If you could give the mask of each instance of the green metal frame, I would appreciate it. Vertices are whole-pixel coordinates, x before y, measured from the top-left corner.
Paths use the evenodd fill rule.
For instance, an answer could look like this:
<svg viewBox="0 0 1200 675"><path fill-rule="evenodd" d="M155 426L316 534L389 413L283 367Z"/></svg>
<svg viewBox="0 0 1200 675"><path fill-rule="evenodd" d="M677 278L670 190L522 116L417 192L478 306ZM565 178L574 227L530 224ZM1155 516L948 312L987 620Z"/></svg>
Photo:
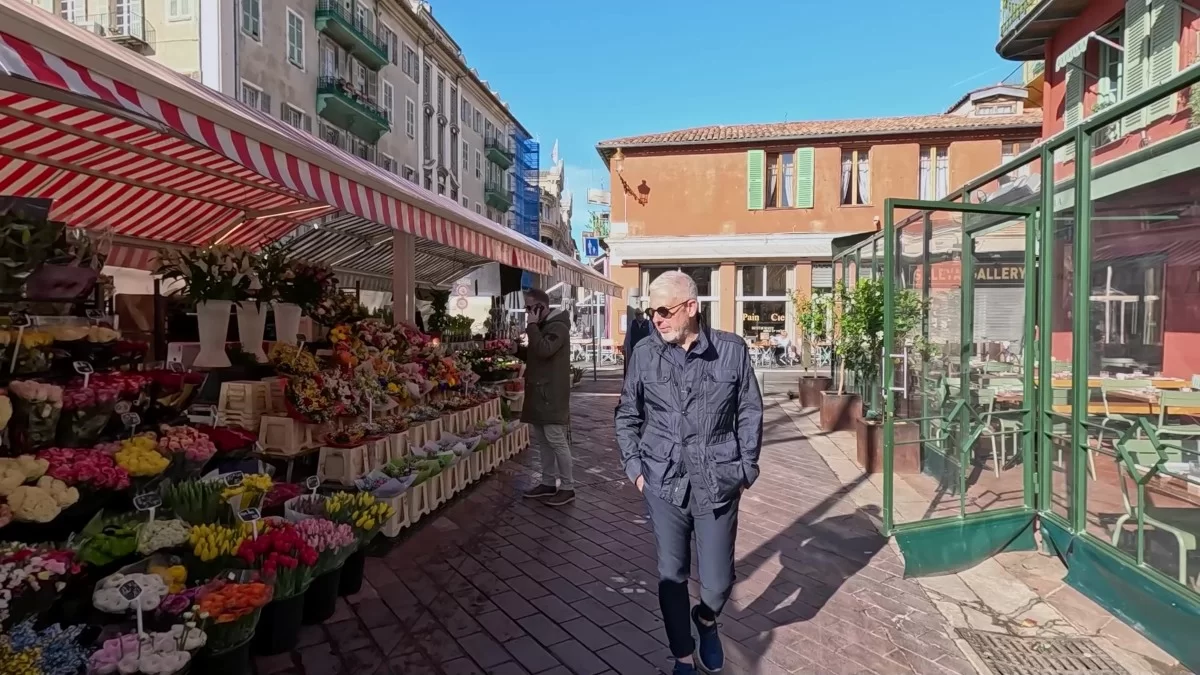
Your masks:
<svg viewBox="0 0 1200 675"><path fill-rule="evenodd" d="M933 545L947 540L930 536L939 531L955 536L984 531L992 545L1012 536L1006 547L1029 545L1033 530L1022 523L1036 511L1047 543L1068 563L1068 582L1151 638L1191 669L1200 669L1200 645L1192 629L1200 615L1200 594L1146 564L1144 518L1139 510L1136 551L1128 554L1087 532L1089 359L1090 288L1092 263L1092 179L1134 166L1168 150L1200 144L1193 129L1133 151L1098 168L1093 166L1092 140L1095 133L1134 112L1200 82L1200 64L1194 64L1172 78L1090 117L970 182L938 202L897 199L886 200L884 231L839 254L842 278L846 279L850 261L860 270L862 247L883 238L885 284L885 335L895 333L891 288L895 281L896 249L894 208L1026 217L1026 307L1036 309L1037 340L1033 338L1035 322L1027 322L1024 362L1038 368L1026 367L1024 386L1028 398L1022 445L1026 501L1023 507L896 525L891 507L894 494L894 370L885 363L884 530L900 542L911 572L928 573L951 570L957 563L953 556L988 555L999 548L975 540L951 555ZM1055 195L1073 188L1073 204L1059 206L1074 209L1072 303L1072 367L1075 374L1070 391L1070 463L1066 518L1053 511L1053 427L1066 417L1054 413L1052 342L1056 293L1053 270ZM972 193L1037 159L1042 163L1040 193L1033 196L1036 205L1026 208L970 203ZM963 265L964 331L973 320L970 232L965 231ZM1056 182L1053 171L1055 152L1073 146L1075 153L1074 175ZM959 404L949 413L962 424L970 417L969 406ZM1166 473L1161 461L1137 484L1141 494L1150 475ZM1127 451L1118 447L1121 462L1132 462ZM927 403L920 414L930 415Z"/></svg>

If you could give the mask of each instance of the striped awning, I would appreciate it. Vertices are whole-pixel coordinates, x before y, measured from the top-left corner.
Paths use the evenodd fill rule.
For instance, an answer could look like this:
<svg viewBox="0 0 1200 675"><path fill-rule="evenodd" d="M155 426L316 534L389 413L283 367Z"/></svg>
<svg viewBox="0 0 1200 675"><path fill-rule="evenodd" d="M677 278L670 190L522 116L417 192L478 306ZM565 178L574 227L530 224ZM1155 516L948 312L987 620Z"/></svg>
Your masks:
<svg viewBox="0 0 1200 675"><path fill-rule="evenodd" d="M75 225L158 241L200 246L215 241L258 246L278 238L314 216L337 210L461 251L540 274L550 273L552 260L531 241L467 209L313 137L27 3L5 2L0 3L0 186L0 194L54 198L52 218Z"/></svg>
<svg viewBox="0 0 1200 675"><path fill-rule="evenodd" d="M622 297L622 287L616 284L595 270L570 256L541 242L537 242L538 246L554 259L554 267L549 276L552 280L614 297Z"/></svg>

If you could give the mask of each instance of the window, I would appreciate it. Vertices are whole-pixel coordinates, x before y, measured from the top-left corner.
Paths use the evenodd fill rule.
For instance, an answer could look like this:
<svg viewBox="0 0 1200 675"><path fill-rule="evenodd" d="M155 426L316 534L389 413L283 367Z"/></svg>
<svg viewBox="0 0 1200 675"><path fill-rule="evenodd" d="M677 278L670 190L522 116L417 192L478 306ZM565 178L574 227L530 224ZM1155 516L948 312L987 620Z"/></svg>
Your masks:
<svg viewBox="0 0 1200 675"><path fill-rule="evenodd" d="M1006 103L996 103L978 106L975 110L976 116L990 116L1009 115L1016 114L1016 104L1012 102Z"/></svg>
<svg viewBox="0 0 1200 675"><path fill-rule="evenodd" d="M461 106L460 117L464 126L470 126L472 118L471 110L471 106L464 93L464 95L461 100Z"/></svg>
<svg viewBox="0 0 1200 675"><path fill-rule="evenodd" d="M469 203L470 205L470 201L468 197L464 196L461 199L462 206L469 209L470 208Z"/></svg>
<svg viewBox="0 0 1200 675"><path fill-rule="evenodd" d="M789 316L791 305L789 301L789 281L794 269L787 265L770 264L743 266L739 268L737 296L740 334L749 341L765 340L775 333L786 333L791 322Z"/></svg>
<svg viewBox="0 0 1200 675"><path fill-rule="evenodd" d="M765 208L813 208L814 148L800 148L793 151L775 152L768 153L762 150L751 150L747 152L747 209L758 210Z"/></svg>
<svg viewBox="0 0 1200 675"><path fill-rule="evenodd" d="M431 89L431 77L432 65L428 60L425 60L422 67L423 71L423 92L424 102L428 104L431 103L432 96Z"/></svg>
<svg viewBox="0 0 1200 675"><path fill-rule="evenodd" d="M475 212L478 214L482 214L482 206L480 203L476 202L474 208Z"/></svg>
<svg viewBox="0 0 1200 675"><path fill-rule="evenodd" d="M869 204L869 151L855 149L842 151L841 184L841 205L862 205Z"/></svg>
<svg viewBox="0 0 1200 675"><path fill-rule="evenodd" d="M407 180L415 184L417 183L417 173L415 169L411 166L405 165L402 170L402 177Z"/></svg>
<svg viewBox="0 0 1200 675"><path fill-rule="evenodd" d="M243 32L257 41L261 41L261 0L243 0L241 5L242 9L242 17L241 28Z"/></svg>
<svg viewBox="0 0 1200 675"><path fill-rule="evenodd" d="M941 199L949 193L948 147L927 146L921 148L919 167L919 198L923 200L930 200Z"/></svg>
<svg viewBox="0 0 1200 675"><path fill-rule="evenodd" d="M661 267L642 268L642 288L646 288L665 271L681 271L691 276L697 285L700 312L705 323L711 327L720 328L715 322L720 317L717 310L719 294L715 282L718 267L712 266L669 266Z"/></svg>
<svg viewBox="0 0 1200 675"><path fill-rule="evenodd" d="M190 20L192 17L192 0L169 0L167 11L167 21L179 21ZM83 0L76 0L77 4L83 4Z"/></svg>
<svg viewBox="0 0 1200 675"><path fill-rule="evenodd" d="M264 111L270 113L271 109L270 101L270 97L257 86L243 80L241 84L241 99L243 103L249 107Z"/></svg>
<svg viewBox="0 0 1200 675"><path fill-rule="evenodd" d="M1031 140L1025 140L1021 141L1011 141L1002 143L1002 158L1001 165L1005 165L1020 154L1033 147L1035 141ZM1034 165L1036 164L1036 160L1033 162L1028 162L999 178L998 182L1001 187L1010 183L1020 177L1030 176Z"/></svg>
<svg viewBox="0 0 1200 675"><path fill-rule="evenodd" d="M474 110L474 121L473 128L476 133L483 133L483 118L482 113L478 110Z"/></svg>
<svg viewBox="0 0 1200 675"><path fill-rule="evenodd" d="M474 164L475 174L476 179L482 179L482 155L480 150L476 150L475 155L475 160Z"/></svg>
<svg viewBox="0 0 1200 675"><path fill-rule="evenodd" d="M342 138L340 130L335 127L322 121L319 128L321 138L326 142L338 147L342 147Z"/></svg>
<svg viewBox="0 0 1200 675"><path fill-rule="evenodd" d="M319 39L319 57L320 75L323 77L339 77L340 73L339 62L339 50L331 43L325 39Z"/></svg>
<svg viewBox="0 0 1200 675"><path fill-rule="evenodd" d="M469 145L467 141L462 141L462 148L461 161L464 172L468 169L469 165L470 151Z"/></svg>
<svg viewBox="0 0 1200 675"><path fill-rule="evenodd" d="M405 102L405 125L406 135L410 138L415 139L416 131L416 103L410 98L406 97Z"/></svg>
<svg viewBox="0 0 1200 675"><path fill-rule="evenodd" d="M458 88L452 84L450 88L450 109L451 125L457 125L459 113L458 96Z"/></svg>
<svg viewBox="0 0 1200 675"><path fill-rule="evenodd" d="M302 17L289 8L287 12L287 53L289 62L302 69L304 68L304 21Z"/></svg>
<svg viewBox="0 0 1200 675"><path fill-rule="evenodd" d="M485 119L484 128L484 136L485 140L493 140L495 136L494 128L490 120Z"/></svg>
<svg viewBox="0 0 1200 675"><path fill-rule="evenodd" d="M380 162L382 168L393 174L397 172L397 164L394 158L386 154L381 153L380 156L381 157Z"/></svg>
<svg viewBox="0 0 1200 675"><path fill-rule="evenodd" d="M307 132L311 132L311 119L304 111L290 104L285 103L282 108L282 118L285 123L297 129Z"/></svg>
<svg viewBox="0 0 1200 675"><path fill-rule="evenodd" d="M766 192L765 196L767 208L785 208L792 207L795 203L795 155L789 152L767 154L766 168L767 172L765 187Z"/></svg>
<svg viewBox="0 0 1200 675"><path fill-rule="evenodd" d="M385 112L389 125L394 125L394 89L390 82L384 81L382 84L382 106Z"/></svg>
<svg viewBox="0 0 1200 675"><path fill-rule="evenodd" d="M417 53L409 44L403 44L402 69L403 73L416 83L420 80L419 70Z"/></svg>
<svg viewBox="0 0 1200 675"><path fill-rule="evenodd" d="M59 12L61 17L66 20L73 23L79 23L86 19L85 12L85 0L60 0L59 5ZM176 4L177 0L170 3L173 8Z"/></svg>
<svg viewBox="0 0 1200 675"><path fill-rule="evenodd" d="M398 64L399 59L398 40L396 33L385 25L381 29L384 42L390 63L394 65Z"/></svg>
<svg viewBox="0 0 1200 675"><path fill-rule="evenodd" d="M456 149L459 147L458 132L452 128L450 135L450 144L448 149L450 156L450 169L451 175L457 179L459 172L459 154Z"/></svg>

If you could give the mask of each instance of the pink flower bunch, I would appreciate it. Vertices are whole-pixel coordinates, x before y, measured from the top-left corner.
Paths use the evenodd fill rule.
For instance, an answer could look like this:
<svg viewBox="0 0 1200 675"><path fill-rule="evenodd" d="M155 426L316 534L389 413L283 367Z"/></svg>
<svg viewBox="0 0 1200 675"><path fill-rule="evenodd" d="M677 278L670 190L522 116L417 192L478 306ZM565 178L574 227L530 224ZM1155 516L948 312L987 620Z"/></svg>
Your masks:
<svg viewBox="0 0 1200 675"><path fill-rule="evenodd" d="M296 523L295 527L309 545L319 553L333 552L351 545L356 541L352 527L346 523L336 524L324 518L310 518Z"/></svg>
<svg viewBox="0 0 1200 675"><path fill-rule="evenodd" d="M108 386L92 381L87 388L81 386L65 389L63 393L63 408L68 411L75 410L86 410L100 406L113 404L119 395L119 389L115 386Z"/></svg>
<svg viewBox="0 0 1200 675"><path fill-rule="evenodd" d="M162 426L161 435L158 441L158 448L160 452L168 456L182 453L189 462L207 462L217 451L216 446L208 435L192 427L184 426Z"/></svg>
<svg viewBox="0 0 1200 675"><path fill-rule="evenodd" d="M89 378L90 387L112 388L117 390L118 397L127 398L135 398L150 382L151 378L145 375L126 372L113 372L109 373L100 373L92 374ZM82 386L82 378L77 378L73 384Z"/></svg>
<svg viewBox="0 0 1200 675"><path fill-rule="evenodd" d="M38 453L37 458L47 460L49 465L46 475L64 482L69 486L95 489L122 490L128 487L130 483L128 471L116 465L112 456L99 449L49 448Z"/></svg>

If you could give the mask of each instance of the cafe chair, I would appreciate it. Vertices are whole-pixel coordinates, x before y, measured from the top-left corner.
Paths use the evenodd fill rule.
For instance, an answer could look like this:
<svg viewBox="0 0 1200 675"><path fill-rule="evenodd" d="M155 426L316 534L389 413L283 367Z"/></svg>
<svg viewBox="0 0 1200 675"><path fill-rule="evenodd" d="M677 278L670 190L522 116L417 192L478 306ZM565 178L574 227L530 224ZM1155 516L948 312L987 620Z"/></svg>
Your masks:
<svg viewBox="0 0 1200 675"><path fill-rule="evenodd" d="M1195 437L1200 436L1200 424L1167 424L1166 419L1170 413L1169 409L1188 409L1187 415L1192 417L1194 411L1200 410L1200 391L1189 392L1164 390L1159 394L1159 418L1156 431L1159 436L1178 436Z"/></svg>
<svg viewBox="0 0 1200 675"><path fill-rule="evenodd" d="M1157 507L1154 503L1149 489L1143 492L1145 504L1142 515L1145 525L1173 535L1178 545L1178 581L1186 587L1188 582L1187 565L1189 554L1197 549L1197 534L1200 530L1200 508ZM1142 504L1134 505L1130 497L1126 476L1136 485L1142 467L1151 466L1159 462L1160 458L1149 439L1130 439L1124 447L1133 457L1137 468L1131 470L1118 453L1116 459L1118 480L1121 491L1125 513L1119 516L1114 526L1111 545L1118 547L1124 525L1130 521L1137 522Z"/></svg>

